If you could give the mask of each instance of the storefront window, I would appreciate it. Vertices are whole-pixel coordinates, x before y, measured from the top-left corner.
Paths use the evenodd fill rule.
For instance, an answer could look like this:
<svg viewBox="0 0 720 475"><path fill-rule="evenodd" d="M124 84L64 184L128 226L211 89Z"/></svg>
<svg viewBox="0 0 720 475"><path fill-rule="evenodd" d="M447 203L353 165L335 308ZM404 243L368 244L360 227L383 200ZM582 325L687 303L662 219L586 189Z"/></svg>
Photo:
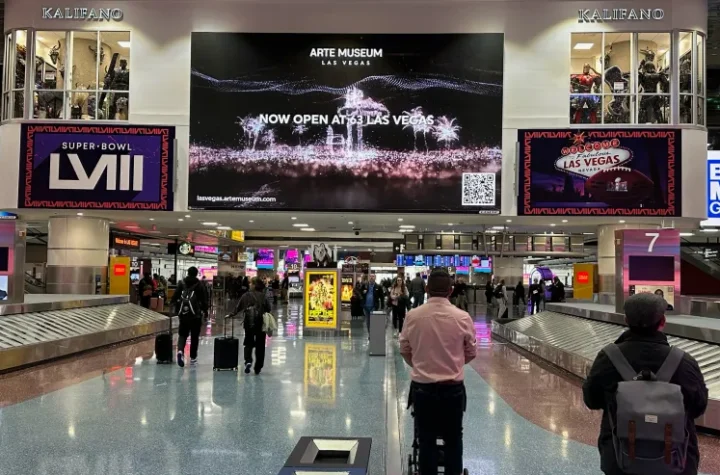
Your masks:
<svg viewBox="0 0 720 475"><path fill-rule="evenodd" d="M570 124L668 124L675 123L704 125L705 118L704 66L705 62L704 35L689 31L630 33L615 32L607 33L571 33L570 90ZM679 95L675 113L671 109L671 91L676 81ZM673 72L673 44L677 46L679 68Z"/></svg>
<svg viewBox="0 0 720 475"><path fill-rule="evenodd" d="M31 31L17 30L9 34L5 53L6 64L13 64L14 68L6 68L3 84L3 119L18 118L91 120L128 120L129 100L130 32L52 31ZM24 100L26 91L32 95L32 110L24 111ZM26 62L28 38L35 58L34 62ZM33 68L30 72L31 84L25 84L25 65Z"/></svg>

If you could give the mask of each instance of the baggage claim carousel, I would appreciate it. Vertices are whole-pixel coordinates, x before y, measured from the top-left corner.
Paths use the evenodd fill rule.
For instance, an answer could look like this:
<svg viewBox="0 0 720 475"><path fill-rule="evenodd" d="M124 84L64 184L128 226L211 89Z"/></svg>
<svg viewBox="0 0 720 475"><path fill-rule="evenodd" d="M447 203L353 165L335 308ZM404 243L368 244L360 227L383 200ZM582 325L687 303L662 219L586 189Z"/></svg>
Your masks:
<svg viewBox="0 0 720 475"><path fill-rule="evenodd" d="M625 330L623 315L615 312L614 306L590 303L569 303L547 304L545 311L506 323L495 320L492 325L493 334L584 380L598 352L605 346L615 341ZM717 431L720 430L720 319L683 315L668 315L665 331L672 346L677 346L691 355L697 360L709 391L710 401L705 415L696 421L699 426Z"/></svg>
<svg viewBox="0 0 720 475"><path fill-rule="evenodd" d="M101 296L26 295L26 303L0 305L0 373L74 354L155 334L168 329L168 316L129 303L129 296Z"/></svg>

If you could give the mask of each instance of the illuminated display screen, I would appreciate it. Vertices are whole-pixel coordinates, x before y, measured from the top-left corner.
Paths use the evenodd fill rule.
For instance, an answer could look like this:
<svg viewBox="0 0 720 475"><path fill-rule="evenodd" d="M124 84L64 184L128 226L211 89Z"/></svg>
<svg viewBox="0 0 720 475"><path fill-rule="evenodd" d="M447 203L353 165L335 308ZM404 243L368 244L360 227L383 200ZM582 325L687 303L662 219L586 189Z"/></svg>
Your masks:
<svg viewBox="0 0 720 475"><path fill-rule="evenodd" d="M631 255L629 258L629 281L650 281L671 282L675 280L675 260L673 256L653 256Z"/></svg>

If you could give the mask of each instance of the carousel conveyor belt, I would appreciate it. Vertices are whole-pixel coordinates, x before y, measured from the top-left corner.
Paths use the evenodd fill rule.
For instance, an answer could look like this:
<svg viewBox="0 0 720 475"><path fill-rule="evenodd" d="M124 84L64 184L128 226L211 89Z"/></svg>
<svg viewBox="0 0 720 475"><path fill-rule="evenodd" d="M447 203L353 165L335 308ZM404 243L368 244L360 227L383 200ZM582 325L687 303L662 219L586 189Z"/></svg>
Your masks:
<svg viewBox="0 0 720 475"><path fill-rule="evenodd" d="M3 372L65 356L154 334L168 329L169 321L167 316L127 302L105 305L89 305L76 308L65 308L0 316L0 372Z"/></svg>
<svg viewBox="0 0 720 475"><path fill-rule="evenodd" d="M588 373L597 354L605 346L615 341L627 329L621 325L597 321L550 311L543 312L507 323L493 322L492 326L494 334L511 343L518 346L550 363L584 379ZM676 346L690 354L697 360L709 391L710 400L706 414L697 421L698 425L720 431L720 345L667 335L670 345Z"/></svg>

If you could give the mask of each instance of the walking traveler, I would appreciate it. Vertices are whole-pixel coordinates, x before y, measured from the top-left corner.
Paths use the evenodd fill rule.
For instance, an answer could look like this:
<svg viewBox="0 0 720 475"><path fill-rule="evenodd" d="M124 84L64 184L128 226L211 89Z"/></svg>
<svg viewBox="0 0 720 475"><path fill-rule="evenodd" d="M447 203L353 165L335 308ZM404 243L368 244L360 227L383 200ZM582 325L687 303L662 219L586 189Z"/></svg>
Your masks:
<svg viewBox="0 0 720 475"><path fill-rule="evenodd" d="M243 343L244 347L244 352L245 374L249 374L253 364L253 348L255 352L254 370L256 375L260 373L264 365L265 353L266 334L263 330L264 314L271 312L271 306L270 301L267 297L265 285L261 279L256 279L253 290L244 294L240 300L235 312L231 315L241 314L243 319L243 327L245 331L245 335Z"/></svg>
<svg viewBox="0 0 720 475"><path fill-rule="evenodd" d="M553 280L553 283L550 290L551 294L551 302L561 302L565 300L565 286L556 275Z"/></svg>
<svg viewBox="0 0 720 475"><path fill-rule="evenodd" d="M437 475L439 458L436 439L442 438L444 443L444 474L461 475L463 468L463 416L467 405L463 366L473 360L477 354L475 331L473 322L469 315L453 306L448 299L452 292L452 279L445 269L435 269L429 277L427 285L428 299L427 303L409 312L404 328L400 336L400 349L402 357L411 368L411 384L410 397L413 405L419 444L419 470L424 475Z"/></svg>
<svg viewBox="0 0 720 475"><path fill-rule="evenodd" d="M417 273L415 278L411 282L409 289L410 293L412 297L413 301L412 307L416 308L424 303L425 299L425 295L426 287L425 282L422 277L420 273Z"/></svg>
<svg viewBox="0 0 720 475"><path fill-rule="evenodd" d="M199 337L202 326L202 316L209 310L209 300L206 287L197 277L199 270L195 267L190 267L184 280L179 283L170 303L170 309L175 308L180 322L178 332L177 355L177 362L180 367L185 367L184 352L188 335L190 336L190 365L195 367L197 360Z"/></svg>
<svg viewBox="0 0 720 475"><path fill-rule="evenodd" d="M531 303L531 310L530 314L533 315L540 312L540 304L542 299L541 295L542 289L538 281L538 278L534 278L532 283L529 287L529 296Z"/></svg>
<svg viewBox="0 0 720 475"><path fill-rule="evenodd" d="M527 303L525 293L525 289L522 280L520 280L515 288L513 295L513 304L516 310L516 317L523 317L524 313Z"/></svg>
<svg viewBox="0 0 720 475"><path fill-rule="evenodd" d="M665 326L667 301L651 293L640 293L629 297L624 304L625 320L629 328L612 344L600 351L583 386L584 402L589 409L604 410L598 442L602 471L607 475L636 474L663 475L668 474L697 475L699 463L699 452L695 419L704 414L708 403L708 391L697 362L693 357L676 347L671 347L663 330Z"/></svg>
<svg viewBox="0 0 720 475"><path fill-rule="evenodd" d="M390 300L392 308L392 316L393 328L401 332L402 330L408 306L409 293L405 282L400 275L396 279L390 292Z"/></svg>
<svg viewBox="0 0 720 475"><path fill-rule="evenodd" d="M363 304L363 312L366 320L366 324L369 337L370 327L370 317L373 311L379 309L382 296L382 291L380 287L376 282L376 278L375 274L370 274L367 281L364 282L361 288L361 296Z"/></svg>
<svg viewBox="0 0 720 475"><path fill-rule="evenodd" d="M494 287L492 279L489 279L486 284L485 291L486 300L488 309L492 306L492 302L494 290Z"/></svg>
<svg viewBox="0 0 720 475"><path fill-rule="evenodd" d="M454 287L454 292L456 296L455 305L459 308L467 312L468 312L467 291L467 285L461 277L458 277Z"/></svg>
<svg viewBox="0 0 720 475"><path fill-rule="evenodd" d="M506 288L504 279L501 279L494 292L494 296L498 303L498 318L508 318L508 301Z"/></svg>
<svg viewBox="0 0 720 475"><path fill-rule="evenodd" d="M155 290L155 286L151 275L149 272L145 272L143 279L139 280L138 286L139 300L141 306L149 309L151 305L151 301L153 297Z"/></svg>

